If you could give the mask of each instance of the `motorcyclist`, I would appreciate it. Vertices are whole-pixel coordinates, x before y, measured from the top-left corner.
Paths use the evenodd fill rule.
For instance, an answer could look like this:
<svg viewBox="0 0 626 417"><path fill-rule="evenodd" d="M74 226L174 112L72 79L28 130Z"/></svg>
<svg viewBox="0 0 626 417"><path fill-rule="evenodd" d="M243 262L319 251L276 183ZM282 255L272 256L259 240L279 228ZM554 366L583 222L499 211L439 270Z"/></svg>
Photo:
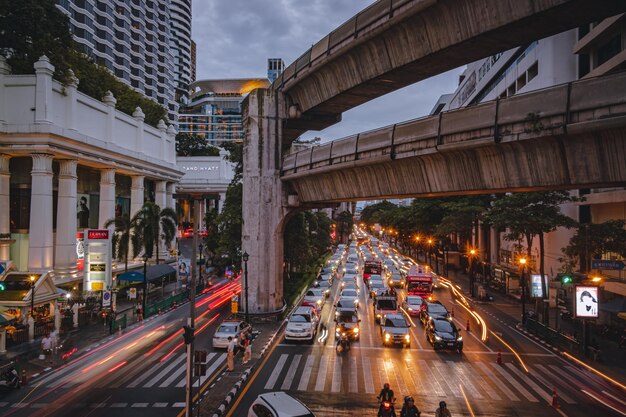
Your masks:
<svg viewBox="0 0 626 417"><path fill-rule="evenodd" d="M383 417L383 402L389 402L391 405L391 415L394 416L396 415L394 409L393 410L394 392L390 388L389 383L385 383L383 388L380 392L377 398L380 402L379 410L378 413L378 417Z"/></svg>
<svg viewBox="0 0 626 417"><path fill-rule="evenodd" d="M348 350L350 347L350 341L345 332L346 327L345 326L345 322L341 322L339 328L340 328L342 332L338 337L336 346L337 348L340 344L341 345L343 349Z"/></svg>
<svg viewBox="0 0 626 417"><path fill-rule="evenodd" d="M445 401L441 401L439 404L439 408L435 411L435 417L451 417L451 413L450 412L447 408L447 406Z"/></svg>
<svg viewBox="0 0 626 417"><path fill-rule="evenodd" d="M405 396L405 401L403 407L401 411L400 417L419 417L421 413L420 411L415 405L413 397L409 396Z"/></svg>

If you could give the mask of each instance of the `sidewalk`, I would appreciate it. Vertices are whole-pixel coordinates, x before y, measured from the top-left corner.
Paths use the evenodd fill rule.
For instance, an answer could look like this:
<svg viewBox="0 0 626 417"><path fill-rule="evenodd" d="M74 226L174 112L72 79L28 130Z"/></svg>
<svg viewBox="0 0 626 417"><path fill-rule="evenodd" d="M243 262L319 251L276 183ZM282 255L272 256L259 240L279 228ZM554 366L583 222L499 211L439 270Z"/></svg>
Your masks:
<svg viewBox="0 0 626 417"><path fill-rule="evenodd" d="M577 352L567 352L579 360L619 381L624 381L626 374L626 349L620 349L616 342L595 334L589 325L590 329L589 341L591 347L596 343L600 351L595 355L595 349L590 349L587 356ZM499 312L518 322L521 328L521 305L519 300L498 292L487 287L488 294L494 297L494 301L482 303L491 306ZM562 334L576 336L580 341L582 337L581 322L571 319L565 320L558 318L558 328ZM461 286L461 291L469 297L469 276L463 272L450 270L448 276L450 280ZM557 308L549 308L549 323L552 330L557 326ZM534 304L528 303L526 307L528 311L534 311Z"/></svg>
<svg viewBox="0 0 626 417"><path fill-rule="evenodd" d="M61 333L59 343L60 347L58 352L52 357L48 357L43 360L39 359L41 352L41 342L42 338L38 338L31 342L26 342L6 348L8 352L0 357L1 363L15 362L21 376L25 370L27 380L41 373L62 365L85 351L86 347L112 336L110 332L110 324L100 315L96 320L86 325ZM127 327L137 322L136 308L138 300L118 299L117 306L118 318L125 314L127 318ZM165 285L162 294L160 289L150 292L148 304L153 304L172 295L173 291L183 291L176 282Z"/></svg>

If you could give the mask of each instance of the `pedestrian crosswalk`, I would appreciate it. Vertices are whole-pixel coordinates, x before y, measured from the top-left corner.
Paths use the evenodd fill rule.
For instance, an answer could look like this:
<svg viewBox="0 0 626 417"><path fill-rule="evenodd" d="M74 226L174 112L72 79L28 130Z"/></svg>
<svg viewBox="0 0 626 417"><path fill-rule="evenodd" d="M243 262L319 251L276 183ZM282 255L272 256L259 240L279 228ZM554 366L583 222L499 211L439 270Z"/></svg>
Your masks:
<svg viewBox="0 0 626 417"><path fill-rule="evenodd" d="M585 381L594 382L587 376L582 380L581 375L587 372L552 361L527 364L528 373L515 362L506 362L502 365L489 361L447 360L443 358L421 358L406 351L398 355L380 355L354 351L345 356L330 355L322 350L313 350L307 353L280 353L268 363L268 377L264 382L264 390L324 392L333 394L342 393L376 394L385 382L389 382L395 391L403 395L423 395L461 399L465 393L474 399L495 402L520 402L543 403L552 401L552 392L555 387L559 391L559 399L568 404L576 404L581 389L585 387Z"/></svg>
<svg viewBox="0 0 626 417"><path fill-rule="evenodd" d="M144 366L138 366L126 373L121 373L119 377L114 380L104 380L100 382L95 382L99 387L116 388L179 388L184 387L186 383L186 368L185 364L186 354L185 352L172 356L163 362ZM52 373L38 382L39 386L50 388L59 388L70 389L81 384L87 376L83 376L74 372ZM207 371L205 376L200 377L200 384L204 383L221 366L225 363L227 353L212 352L207 355Z"/></svg>

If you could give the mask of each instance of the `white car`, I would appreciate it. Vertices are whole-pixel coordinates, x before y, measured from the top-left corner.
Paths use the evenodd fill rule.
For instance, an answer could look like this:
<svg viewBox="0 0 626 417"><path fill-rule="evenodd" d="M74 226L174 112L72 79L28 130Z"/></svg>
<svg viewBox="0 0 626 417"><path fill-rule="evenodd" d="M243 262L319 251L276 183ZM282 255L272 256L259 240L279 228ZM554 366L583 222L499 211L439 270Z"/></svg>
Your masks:
<svg viewBox="0 0 626 417"><path fill-rule="evenodd" d="M341 293L339 301L348 300L352 300L353 304L357 309L359 306L358 291L354 289L343 289Z"/></svg>
<svg viewBox="0 0 626 417"><path fill-rule="evenodd" d="M222 323L215 333L212 340L212 344L214 348L227 348L229 342L227 337L231 337L237 340L242 331L247 329L251 326L243 321L226 320Z"/></svg>
<svg viewBox="0 0 626 417"><path fill-rule="evenodd" d="M313 307L307 306L301 306L296 309L289 319L285 331L285 339L297 341L302 340L307 340L313 342L316 335L319 319L316 311Z"/></svg>
<svg viewBox="0 0 626 417"><path fill-rule="evenodd" d="M325 290L318 288L310 288L305 294L303 301L315 303L321 308L325 302L326 297L325 294Z"/></svg>
<svg viewBox="0 0 626 417"><path fill-rule="evenodd" d="M255 400L249 409L247 416L250 417L315 417L311 410L300 401L295 398L290 396L284 392L267 392L269 393L260 394Z"/></svg>

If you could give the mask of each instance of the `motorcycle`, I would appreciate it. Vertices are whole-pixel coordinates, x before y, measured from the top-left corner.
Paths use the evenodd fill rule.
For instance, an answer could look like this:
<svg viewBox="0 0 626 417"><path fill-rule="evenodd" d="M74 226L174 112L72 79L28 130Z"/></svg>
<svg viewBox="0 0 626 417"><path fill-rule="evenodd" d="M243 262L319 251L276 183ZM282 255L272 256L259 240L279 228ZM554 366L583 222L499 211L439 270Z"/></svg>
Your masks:
<svg viewBox="0 0 626 417"><path fill-rule="evenodd" d="M18 373L14 366L9 366L0 376L0 389L5 388L15 389L20 388L21 384L20 378Z"/></svg>
<svg viewBox="0 0 626 417"><path fill-rule="evenodd" d="M381 401L379 408L378 417L396 417L396 415L393 402L387 401Z"/></svg>
<svg viewBox="0 0 626 417"><path fill-rule="evenodd" d="M336 348L337 353L341 353L350 350L350 340L346 333L344 332L343 331L337 343Z"/></svg>

